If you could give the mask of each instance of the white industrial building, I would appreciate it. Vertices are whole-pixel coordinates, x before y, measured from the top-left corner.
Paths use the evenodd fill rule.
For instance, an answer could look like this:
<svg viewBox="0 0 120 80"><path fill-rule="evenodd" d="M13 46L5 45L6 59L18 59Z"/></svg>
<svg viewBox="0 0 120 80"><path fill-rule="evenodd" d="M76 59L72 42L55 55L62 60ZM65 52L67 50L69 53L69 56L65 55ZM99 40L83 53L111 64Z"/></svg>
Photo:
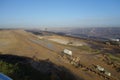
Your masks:
<svg viewBox="0 0 120 80"><path fill-rule="evenodd" d="M72 56L72 51L68 50L69 49L64 49L63 52L64 53L68 55Z"/></svg>
<svg viewBox="0 0 120 80"><path fill-rule="evenodd" d="M97 69L100 71L104 72L104 74L108 75L106 76L111 76L111 73L106 70L102 67L98 65L97 64Z"/></svg>
<svg viewBox="0 0 120 80"><path fill-rule="evenodd" d="M120 39L111 39L111 41L114 41L119 42L120 40Z"/></svg>
<svg viewBox="0 0 120 80"><path fill-rule="evenodd" d="M100 67L102 66L97 65L97 69L100 71L104 71L104 68Z"/></svg>

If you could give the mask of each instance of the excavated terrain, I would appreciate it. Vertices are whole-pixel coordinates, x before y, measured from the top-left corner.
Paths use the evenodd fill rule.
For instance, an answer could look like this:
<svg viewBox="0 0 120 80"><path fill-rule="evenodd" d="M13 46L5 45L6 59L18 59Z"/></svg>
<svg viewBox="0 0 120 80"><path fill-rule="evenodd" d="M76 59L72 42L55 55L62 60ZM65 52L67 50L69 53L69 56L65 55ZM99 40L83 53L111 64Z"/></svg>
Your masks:
<svg viewBox="0 0 120 80"><path fill-rule="evenodd" d="M119 62L117 63L110 60L108 56L101 52L99 53L95 53L93 48L92 50L87 48L91 46L88 44L83 40L72 38L67 37L63 36L54 35L46 36L41 36L35 35L29 32L27 32L23 30L4 30L0 31L0 50L1 54L8 54L27 57L32 58L36 61L44 60L48 60L55 64L59 66L62 66L68 69L72 74L76 76L75 80L120 80L120 69ZM40 71L46 72L48 67L49 68L50 68L50 64L47 65L36 63L33 61L30 62L31 66ZM112 74L109 76L100 71L95 67L98 65L99 65ZM64 49L68 49L72 51L73 55L71 56L63 54L62 52ZM41 67L43 68L45 69L41 70ZM69 43L69 41L71 42L72 40L72 43ZM79 46L76 44L80 44ZM56 68L59 69L59 68L60 67ZM86 47L87 45L88 47ZM63 44L64 43L66 44Z"/></svg>

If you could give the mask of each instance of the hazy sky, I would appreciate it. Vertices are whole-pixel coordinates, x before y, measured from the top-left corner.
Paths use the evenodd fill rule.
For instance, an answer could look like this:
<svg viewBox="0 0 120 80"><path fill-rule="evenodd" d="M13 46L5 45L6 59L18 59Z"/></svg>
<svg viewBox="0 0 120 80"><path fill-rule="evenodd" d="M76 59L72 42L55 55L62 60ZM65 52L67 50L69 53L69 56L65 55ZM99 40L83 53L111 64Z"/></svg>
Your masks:
<svg viewBox="0 0 120 80"><path fill-rule="evenodd" d="M0 27L36 27L45 26L62 27L66 27L72 26L77 27L88 26L86 27L93 26L119 26L120 28L120 0L0 0Z"/></svg>

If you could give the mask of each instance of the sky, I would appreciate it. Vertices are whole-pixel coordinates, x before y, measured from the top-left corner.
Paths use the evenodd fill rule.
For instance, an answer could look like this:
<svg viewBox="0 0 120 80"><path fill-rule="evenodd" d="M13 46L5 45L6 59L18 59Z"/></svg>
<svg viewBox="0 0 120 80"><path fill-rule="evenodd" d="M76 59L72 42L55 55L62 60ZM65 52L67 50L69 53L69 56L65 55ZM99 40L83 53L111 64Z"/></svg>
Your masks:
<svg viewBox="0 0 120 80"><path fill-rule="evenodd" d="M109 26L115 27L114 26L120 27L120 0L0 0L0 27L4 28L13 27L17 28L22 27L29 27L27 28L34 27L32 28L37 27L84 27L99 26L101 27L106 26L110 27Z"/></svg>

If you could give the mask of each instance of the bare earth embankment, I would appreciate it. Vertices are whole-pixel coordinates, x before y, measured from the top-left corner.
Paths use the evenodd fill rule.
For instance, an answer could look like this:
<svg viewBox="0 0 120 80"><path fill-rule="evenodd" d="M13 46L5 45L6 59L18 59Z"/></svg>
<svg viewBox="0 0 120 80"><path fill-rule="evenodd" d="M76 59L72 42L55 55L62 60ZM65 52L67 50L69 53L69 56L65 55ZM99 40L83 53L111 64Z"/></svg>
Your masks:
<svg viewBox="0 0 120 80"><path fill-rule="evenodd" d="M103 53L98 52L95 50L90 48L89 44L88 44L82 40L71 38L68 37L55 35L51 36L38 36L26 31L22 30L4 30L0 31L0 52L3 54L10 54L19 56L23 56L32 58L36 60L48 60L59 66L62 66L66 68L76 76L76 80L119 80L120 78L120 72L115 69L114 64L110 64L110 65L105 61L107 60L105 55L103 55ZM100 66L104 67L104 69L111 73L111 76L108 76L104 74L99 72L96 68L96 65L100 65ZM72 51L73 55L72 57L66 55L62 56L61 57L61 53L64 49L68 49ZM32 66L33 67L38 70L41 71L41 69L40 69L42 65L38 65L40 64L36 62L30 62ZM46 69L47 71L46 67L42 68L45 70ZM79 58L78 60L76 59ZM50 65L49 66L50 68Z"/></svg>

